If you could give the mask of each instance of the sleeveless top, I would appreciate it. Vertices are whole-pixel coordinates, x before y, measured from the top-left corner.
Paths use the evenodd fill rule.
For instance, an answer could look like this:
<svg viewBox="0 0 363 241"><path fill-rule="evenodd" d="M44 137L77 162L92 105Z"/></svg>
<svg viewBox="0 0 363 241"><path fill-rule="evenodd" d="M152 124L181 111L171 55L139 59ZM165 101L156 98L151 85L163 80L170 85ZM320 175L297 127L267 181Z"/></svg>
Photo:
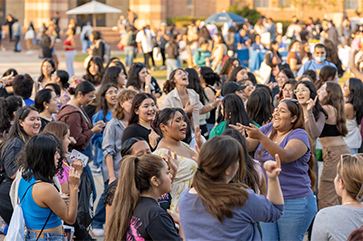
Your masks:
<svg viewBox="0 0 363 241"><path fill-rule="evenodd" d="M34 200L32 192L34 185L29 189L21 203L22 208L26 227L35 230L41 230L45 223L51 211L52 212L50 217L44 229L48 229L57 227L62 224L61 220L49 207L47 208L40 207ZM25 192L29 186L37 181L33 177L28 181L24 180L26 179L21 178L18 189L18 195L21 200Z"/></svg>
<svg viewBox="0 0 363 241"><path fill-rule="evenodd" d="M71 46L71 41L67 39L66 39L64 43L64 45ZM70 51L75 50L75 48L65 48L65 51Z"/></svg>
<svg viewBox="0 0 363 241"><path fill-rule="evenodd" d="M360 132L359 127L356 121L356 119L346 119L346 125L348 130L348 134L344 137L344 140L349 148L360 148L362 143L362 137Z"/></svg>
<svg viewBox="0 0 363 241"><path fill-rule="evenodd" d="M327 124L325 123L324 127L321 133L320 138L323 137L330 137L341 136L341 134L338 130L336 126L337 125L333 125Z"/></svg>
<svg viewBox="0 0 363 241"><path fill-rule="evenodd" d="M176 207L178 203L180 193L184 190L191 187L193 177L195 172L196 172L198 164L192 159L178 155L177 156L177 157L179 164L178 170L173 183L172 184L172 191L170 192L172 199L170 207L171 212L176 212ZM161 148L154 151L153 154L157 155L162 157L168 153L168 150L164 148ZM183 142L182 142L187 148L194 151L189 145ZM174 157L174 153L172 153L172 157Z"/></svg>

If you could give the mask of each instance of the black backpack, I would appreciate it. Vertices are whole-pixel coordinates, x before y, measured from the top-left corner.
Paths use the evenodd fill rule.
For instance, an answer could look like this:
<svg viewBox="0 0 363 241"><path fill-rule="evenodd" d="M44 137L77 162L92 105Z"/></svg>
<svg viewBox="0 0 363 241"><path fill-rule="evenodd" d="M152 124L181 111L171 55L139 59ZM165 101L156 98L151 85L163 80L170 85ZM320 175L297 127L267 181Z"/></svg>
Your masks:
<svg viewBox="0 0 363 241"><path fill-rule="evenodd" d="M92 181L86 172L83 172L81 176L80 181L78 199L78 207L77 220L79 225L81 229L89 230L91 224L94 216L93 207L93 197L94 197Z"/></svg>

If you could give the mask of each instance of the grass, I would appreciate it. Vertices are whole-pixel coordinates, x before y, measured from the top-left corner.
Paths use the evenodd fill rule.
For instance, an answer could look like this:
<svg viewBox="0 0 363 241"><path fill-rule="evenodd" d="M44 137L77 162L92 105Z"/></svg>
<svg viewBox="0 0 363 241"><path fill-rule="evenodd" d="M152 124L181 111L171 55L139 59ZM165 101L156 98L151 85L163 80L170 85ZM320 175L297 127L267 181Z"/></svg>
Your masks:
<svg viewBox="0 0 363 241"><path fill-rule="evenodd" d="M167 78L166 73L167 75L167 71L165 70L158 70L154 71L150 71L150 72L154 78L155 78L158 80L166 80ZM354 76L351 73L345 72L343 76L341 78L340 77L338 82L341 86L342 85L350 78ZM77 54L75 57L75 61L84 63L85 58L89 55L84 54ZM111 57L116 57L120 58L121 62L125 63L125 55L123 54L114 54L116 55L111 55ZM143 55L138 54L135 59L134 57L134 62L139 62L143 63L144 61ZM161 61L157 61L155 62L156 66L161 66L162 64L162 62ZM185 68L188 66L185 64L183 64L183 68Z"/></svg>

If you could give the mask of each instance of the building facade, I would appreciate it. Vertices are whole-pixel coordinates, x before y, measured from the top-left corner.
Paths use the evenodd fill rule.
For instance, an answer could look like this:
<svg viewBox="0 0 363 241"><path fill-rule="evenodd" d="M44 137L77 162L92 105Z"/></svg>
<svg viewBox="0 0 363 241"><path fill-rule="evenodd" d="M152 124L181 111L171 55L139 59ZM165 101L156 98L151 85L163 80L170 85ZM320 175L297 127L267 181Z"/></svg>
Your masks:
<svg viewBox="0 0 363 241"><path fill-rule="evenodd" d="M317 7L311 7L312 0L96 0L122 10L124 15L127 16L127 9L130 9L138 14L138 19L135 26L140 27L149 24L152 26L159 26L161 22L166 22L168 18L191 16L196 17L207 17L214 13L229 9L234 3L238 3L240 7L247 5L255 8L267 17L271 17L276 20L290 20L294 14L304 20L310 17L316 18L318 16L322 19L326 14L341 13L345 12L350 16L355 16L356 11L361 12L363 7L363 0L313 0L317 2L321 1L322 5L321 10ZM59 11L61 27L67 26L69 19L73 18L80 25L88 20L92 20L92 15L65 15L67 11L92 0L0 0L0 23L4 22L7 14L11 14L19 19L20 23L27 27L31 21L35 27L41 27L42 23L47 23ZM101 14L97 16L97 25L111 27L116 25L119 14Z"/></svg>

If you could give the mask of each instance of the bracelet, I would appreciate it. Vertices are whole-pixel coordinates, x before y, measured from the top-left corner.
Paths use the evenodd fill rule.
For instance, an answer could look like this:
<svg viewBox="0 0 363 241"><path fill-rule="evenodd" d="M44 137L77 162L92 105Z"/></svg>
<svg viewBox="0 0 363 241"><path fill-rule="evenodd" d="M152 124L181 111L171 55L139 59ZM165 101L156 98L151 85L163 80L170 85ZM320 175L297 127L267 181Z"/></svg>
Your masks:
<svg viewBox="0 0 363 241"><path fill-rule="evenodd" d="M215 108L212 103L210 103L210 106L213 110Z"/></svg>

